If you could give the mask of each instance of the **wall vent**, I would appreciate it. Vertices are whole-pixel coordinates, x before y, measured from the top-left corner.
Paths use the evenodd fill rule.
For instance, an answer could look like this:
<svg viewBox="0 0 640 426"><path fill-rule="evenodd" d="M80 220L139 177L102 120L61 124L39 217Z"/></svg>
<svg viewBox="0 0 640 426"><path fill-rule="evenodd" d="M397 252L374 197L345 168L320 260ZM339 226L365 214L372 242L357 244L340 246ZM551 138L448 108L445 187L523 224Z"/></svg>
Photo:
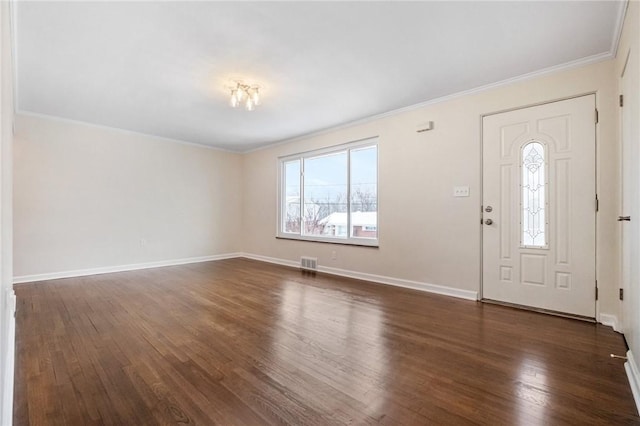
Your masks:
<svg viewBox="0 0 640 426"><path fill-rule="evenodd" d="M300 267L302 270L317 271L317 258L312 257L302 256L300 259Z"/></svg>

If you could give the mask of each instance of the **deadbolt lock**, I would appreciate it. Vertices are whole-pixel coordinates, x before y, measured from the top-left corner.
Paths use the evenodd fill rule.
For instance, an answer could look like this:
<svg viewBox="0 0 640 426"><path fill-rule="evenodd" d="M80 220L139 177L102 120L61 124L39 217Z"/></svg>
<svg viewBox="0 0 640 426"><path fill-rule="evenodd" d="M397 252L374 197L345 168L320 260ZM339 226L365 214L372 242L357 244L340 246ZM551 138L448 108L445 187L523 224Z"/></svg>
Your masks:
<svg viewBox="0 0 640 426"><path fill-rule="evenodd" d="M488 206L485 208L485 212L492 212L493 209L492 206Z"/></svg>

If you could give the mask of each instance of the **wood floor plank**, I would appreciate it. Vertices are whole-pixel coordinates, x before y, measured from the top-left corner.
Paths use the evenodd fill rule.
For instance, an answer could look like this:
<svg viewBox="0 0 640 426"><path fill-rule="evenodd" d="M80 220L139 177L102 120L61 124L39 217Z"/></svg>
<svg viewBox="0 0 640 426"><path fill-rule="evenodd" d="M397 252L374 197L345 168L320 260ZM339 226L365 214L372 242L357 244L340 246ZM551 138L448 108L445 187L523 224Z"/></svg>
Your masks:
<svg viewBox="0 0 640 426"><path fill-rule="evenodd" d="M243 259L230 260L17 285L15 425L163 425L188 424L253 425L284 424L295 425L550 424L640 424L622 362L609 358L610 353L623 354L626 349L622 335L600 325L321 274L307 274L294 269Z"/></svg>

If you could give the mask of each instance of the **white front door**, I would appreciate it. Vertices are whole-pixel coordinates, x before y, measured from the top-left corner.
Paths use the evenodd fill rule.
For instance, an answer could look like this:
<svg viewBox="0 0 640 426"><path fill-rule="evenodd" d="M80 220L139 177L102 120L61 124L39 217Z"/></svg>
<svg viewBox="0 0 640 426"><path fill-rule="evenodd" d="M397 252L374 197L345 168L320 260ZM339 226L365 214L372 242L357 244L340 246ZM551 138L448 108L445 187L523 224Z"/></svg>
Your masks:
<svg viewBox="0 0 640 426"><path fill-rule="evenodd" d="M596 194L595 95L580 97L483 117L483 229L482 296L486 299L593 318L595 314L595 254Z"/></svg>

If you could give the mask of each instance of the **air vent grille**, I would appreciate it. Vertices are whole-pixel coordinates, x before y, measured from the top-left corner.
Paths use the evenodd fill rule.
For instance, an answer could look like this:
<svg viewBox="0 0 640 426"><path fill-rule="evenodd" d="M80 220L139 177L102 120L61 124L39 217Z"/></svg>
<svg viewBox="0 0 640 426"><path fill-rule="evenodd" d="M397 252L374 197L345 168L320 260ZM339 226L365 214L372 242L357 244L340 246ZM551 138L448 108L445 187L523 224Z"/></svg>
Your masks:
<svg viewBox="0 0 640 426"><path fill-rule="evenodd" d="M317 258L312 257L302 256L300 265L301 269L306 270L313 271L317 271Z"/></svg>

